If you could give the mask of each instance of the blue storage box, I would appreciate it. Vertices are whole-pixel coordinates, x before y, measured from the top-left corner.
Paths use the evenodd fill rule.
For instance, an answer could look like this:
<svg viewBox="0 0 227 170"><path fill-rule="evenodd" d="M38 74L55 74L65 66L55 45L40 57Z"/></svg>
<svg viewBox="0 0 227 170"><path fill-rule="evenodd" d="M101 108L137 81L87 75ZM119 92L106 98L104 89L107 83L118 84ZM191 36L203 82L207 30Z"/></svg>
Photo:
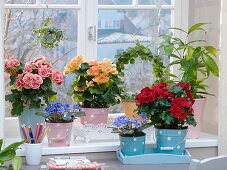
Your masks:
<svg viewBox="0 0 227 170"><path fill-rule="evenodd" d="M159 153L157 152L157 148L146 148L145 151L145 153L141 155L130 156L126 156L124 155L119 151L116 152L117 158L124 164L179 164L189 164L191 161L191 157L190 153L186 150L185 150L183 155L177 155L171 154Z"/></svg>

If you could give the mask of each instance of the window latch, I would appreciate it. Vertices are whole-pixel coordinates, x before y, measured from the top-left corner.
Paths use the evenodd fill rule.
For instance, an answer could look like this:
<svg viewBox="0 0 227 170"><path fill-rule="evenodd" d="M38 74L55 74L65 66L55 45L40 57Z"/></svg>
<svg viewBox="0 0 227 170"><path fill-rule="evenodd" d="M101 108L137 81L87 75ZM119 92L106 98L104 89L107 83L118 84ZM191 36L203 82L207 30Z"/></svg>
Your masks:
<svg viewBox="0 0 227 170"><path fill-rule="evenodd" d="M96 41L96 27L94 24L93 26L89 26L88 29L88 39L92 41Z"/></svg>

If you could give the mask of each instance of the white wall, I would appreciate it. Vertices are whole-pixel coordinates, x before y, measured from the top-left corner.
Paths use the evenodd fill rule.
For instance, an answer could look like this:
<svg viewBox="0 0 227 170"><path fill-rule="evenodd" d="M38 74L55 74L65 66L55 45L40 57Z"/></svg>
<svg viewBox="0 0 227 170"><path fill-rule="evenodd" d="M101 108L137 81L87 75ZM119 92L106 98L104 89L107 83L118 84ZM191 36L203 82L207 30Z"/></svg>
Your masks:
<svg viewBox="0 0 227 170"><path fill-rule="evenodd" d="M227 68L227 42L227 19L226 21L227 15L227 2L226 0L222 0L221 19L221 25L220 44L220 58L221 74L219 88L219 134L219 146L218 151L219 155L225 154L226 156L227 154L227 132L226 134L227 128L227 112L226 114L227 108Z"/></svg>
<svg viewBox="0 0 227 170"><path fill-rule="evenodd" d="M214 46L219 49L219 45L220 25L220 16L221 4L221 0L190 0L189 13L189 26L199 22L207 22L212 23L205 27L207 31L206 35L200 33L198 34L194 34L194 37L199 38L205 38L205 40L209 42L209 44ZM208 92L214 94L215 96L216 97L208 96L208 100L206 105L203 124L202 131L212 133L217 135L218 129L218 79L219 78L212 76L206 82L206 83L210 88L207 89Z"/></svg>

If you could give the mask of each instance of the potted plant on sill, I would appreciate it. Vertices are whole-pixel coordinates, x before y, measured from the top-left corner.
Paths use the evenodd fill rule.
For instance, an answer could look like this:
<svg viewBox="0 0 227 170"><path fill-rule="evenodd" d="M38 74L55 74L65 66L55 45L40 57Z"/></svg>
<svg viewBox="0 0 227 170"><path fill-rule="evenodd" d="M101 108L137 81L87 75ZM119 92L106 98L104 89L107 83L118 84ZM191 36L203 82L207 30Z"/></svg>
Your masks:
<svg viewBox="0 0 227 170"><path fill-rule="evenodd" d="M65 104L59 103L52 101L50 101L48 105L45 109L45 114L41 113L40 113L45 119L46 125L48 128L47 136L48 138L48 145L53 147L57 147L70 146L71 136L72 127L73 121L76 117L80 117L86 115L81 111L79 105L74 105L71 109L69 104Z"/></svg>
<svg viewBox="0 0 227 170"><path fill-rule="evenodd" d="M187 131L187 125L191 125L195 126L196 122L194 118L192 106L194 99L192 98L192 94L190 90L190 85L186 83L180 83L182 82L170 86L166 83L161 83L157 85L150 87L143 88L140 93L136 96L135 100L137 101L138 108L138 112L144 114L151 120L151 124L155 126L155 130L157 146L157 151L161 153L176 154L180 155L184 153L185 147L185 142Z"/></svg>
<svg viewBox="0 0 227 170"><path fill-rule="evenodd" d="M141 113L140 117L142 118L138 119L134 114L132 119L128 118L125 116L120 116L114 119L114 122L111 124L114 126L112 130L112 133L119 133L120 145L120 150L124 156L125 155L130 156L143 154L144 153L145 145L145 136L146 134L142 131L145 129L151 126L149 123L146 123L148 119L143 115Z"/></svg>
<svg viewBox="0 0 227 170"><path fill-rule="evenodd" d="M206 101L206 99L203 95L210 94L205 90L208 86L202 83L212 74L215 76L219 76L219 70L218 66L213 58L217 56L217 50L215 47L207 45L199 45L200 42L206 44L205 40L198 39L191 41L189 41L190 36L193 32L198 31L205 31L202 26L209 23L199 23L190 27L188 31L183 30L179 28L169 28L174 29L180 31L186 35L185 41L175 36L174 38L172 34L166 35L162 35L164 39L163 44L158 48L163 48L166 55L176 59L168 66L175 65L179 65L179 69L182 75L178 76L180 82L188 83L191 85L191 89L194 99L195 97L195 102L193 106L195 118L197 122L197 126L195 127L190 126L188 136L190 138L199 138L202 121L203 113Z"/></svg>
<svg viewBox="0 0 227 170"><path fill-rule="evenodd" d="M164 65L162 59L162 57L153 53L149 47L151 46L149 45L145 46L145 45L140 44L138 40L134 41L136 43L134 47L129 47L121 52L115 56L116 61L115 61L118 73L119 72L120 77L124 77L124 74L125 66L129 64L136 64L136 60L139 59L146 61L151 62L153 68L152 69L153 74L156 79L157 80L153 83L155 84L162 83L160 82L168 81L167 78L170 74ZM138 115L133 110L137 108L136 103L134 99L136 94L131 95L127 93L127 89L125 89L125 91L122 96L123 107L126 115L127 117L131 118L131 115L128 114L132 114L136 116Z"/></svg>
<svg viewBox="0 0 227 170"><path fill-rule="evenodd" d="M14 57L13 57L5 62L5 72L10 75L10 85L12 86L11 93L5 96L5 100L12 103L12 108L11 112L12 116L19 116L19 125L24 124L27 126L30 125L33 132L35 132L35 128L36 124L44 122L44 119L40 116L34 114L37 112L42 112L42 106L45 104L41 102L44 101L48 103L50 99L57 93L52 90L52 84L55 83L58 85L61 85L63 81L63 77L61 72L53 68L51 64L46 61L45 62L45 58L38 58L32 61L26 62L25 65ZM20 127L21 137L24 138L23 134Z"/></svg>
<svg viewBox="0 0 227 170"><path fill-rule="evenodd" d="M123 88L119 86L122 82L118 75L116 68L109 59L103 59L103 62L95 61L87 61L89 62L84 61L84 57L80 55L68 62L66 66L63 74L66 75L71 74L75 74L75 81L73 81L71 87L73 91L68 95L72 95L76 103L81 106L87 116L80 118L82 124L92 124L96 125L102 123L106 124L108 119L109 107L116 104L120 103L120 95L122 94Z"/></svg>

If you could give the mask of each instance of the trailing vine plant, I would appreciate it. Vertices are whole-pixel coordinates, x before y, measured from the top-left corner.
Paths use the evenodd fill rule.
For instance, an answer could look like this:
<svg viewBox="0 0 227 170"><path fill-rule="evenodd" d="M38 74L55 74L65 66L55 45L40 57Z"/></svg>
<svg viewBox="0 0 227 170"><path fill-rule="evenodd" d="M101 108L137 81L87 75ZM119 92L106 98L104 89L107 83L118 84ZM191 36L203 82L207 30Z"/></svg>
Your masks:
<svg viewBox="0 0 227 170"><path fill-rule="evenodd" d="M136 63L136 59L139 58L144 61L147 61L152 62L154 78L155 76L156 80L154 83L155 84L161 83L162 82L167 81L166 77L169 73L163 63L162 57L158 55L153 53L152 52L149 48L150 45L145 46L136 41L136 45L134 47L130 47L123 51L119 54L115 55L116 61L116 65L118 72L122 75L120 76L124 76L123 70L125 69L125 65L130 64L134 64Z"/></svg>
<svg viewBox="0 0 227 170"><path fill-rule="evenodd" d="M65 31L60 28L59 28L52 26L48 25L50 24L54 21L53 20L52 18L48 18L44 20L43 27L36 29L32 29L32 32L37 35L35 41L30 44L33 45L39 44L44 48L48 48L50 52L51 51L56 47L58 47L61 41L68 39L66 38L65 37L64 32Z"/></svg>
<svg viewBox="0 0 227 170"><path fill-rule="evenodd" d="M139 58L144 61L147 61L152 62L152 72L154 76L156 79L154 83L152 84L154 85L158 84L162 82L166 82L169 81L167 77L169 76L173 76L166 68L166 66L164 66L162 57L159 55L152 53L151 49L148 47L151 45L146 45L146 46L139 43L137 39L134 47L130 47L120 52L122 53L115 55L116 61L116 66L119 73L119 75L123 77L124 75L125 66L128 64L136 64L136 59ZM131 98L126 92L122 99L126 101Z"/></svg>

